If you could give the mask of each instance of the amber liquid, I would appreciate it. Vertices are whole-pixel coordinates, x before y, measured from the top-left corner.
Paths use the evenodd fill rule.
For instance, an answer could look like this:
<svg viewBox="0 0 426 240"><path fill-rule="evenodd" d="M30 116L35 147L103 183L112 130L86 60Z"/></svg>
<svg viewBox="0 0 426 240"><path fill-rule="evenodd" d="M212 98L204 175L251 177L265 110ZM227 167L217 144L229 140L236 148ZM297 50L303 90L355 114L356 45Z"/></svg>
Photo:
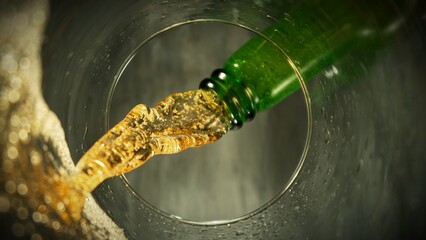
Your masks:
<svg viewBox="0 0 426 240"><path fill-rule="evenodd" d="M88 150L75 167L72 162L60 122L44 101L41 92L41 77L40 48L43 37L44 18L47 14L47 1L9 1L0 11L0 62L0 160L0 239L13 239L17 238L32 239L116 239L124 236L120 230L88 197L90 192L105 179L130 171L140 166L155 154L170 154L179 152L191 147L200 146L217 140L229 129L230 125L226 108L214 92L201 90L173 94L152 108L141 105L136 106L125 118L108 132ZM19 28L10 23L22 23ZM19 19L14 22L9 19Z"/></svg>
<svg viewBox="0 0 426 240"><path fill-rule="evenodd" d="M171 154L180 152L188 148L201 146L216 141L230 129L230 123L225 106L213 91L198 90L181 93L172 94L153 108L140 104L133 108L126 117L109 131L92 146L77 163L76 172L69 176L64 177L58 182L59 186L64 184L68 186L61 186L63 198L67 198L71 194L83 199L88 194L105 179L126 173L140 166L153 156L159 154ZM72 218L79 220L82 204L76 206L75 202L82 202L76 199L68 207Z"/></svg>
<svg viewBox="0 0 426 240"><path fill-rule="evenodd" d="M44 101L41 92L41 67L39 51L42 41L44 21L39 18L47 11L46 1L8 1L0 15L0 29L4 34L0 38L0 204L0 239L13 239L17 238L32 239L116 239L124 237L119 227L113 223L90 197L90 192L105 179L125 173L139 167L155 154L170 154L179 152L191 147L200 146L217 140L229 129L230 125L226 108L219 100L214 92L201 90L173 94L152 108L141 105L136 106L125 118L108 132L88 150L75 167L72 162L60 122ZM9 19L22 19L26 16L25 29L18 28L11 25Z"/></svg>
<svg viewBox="0 0 426 240"><path fill-rule="evenodd" d="M228 131L230 124L225 106L213 91L197 90L171 95L152 108L147 107L141 104L134 107L126 117L103 136L87 151L77 164L75 171L68 172L55 161L59 156L53 156L55 152L51 145L43 143L45 139L28 136L22 136L12 129L9 137L11 141L7 152L8 156L3 161L3 168L7 174L0 176L5 188L0 195L0 210L18 218L11 228L18 226L21 230L15 236L22 234L27 220L32 219L31 224L35 223L54 230L62 236L85 236L94 230L89 228L90 222L81 214L87 197L93 189L106 179L128 172L140 166L153 156L159 154L173 154L192 147L196 147L216 141ZM12 119L11 124L15 124L26 123L22 119Z"/></svg>

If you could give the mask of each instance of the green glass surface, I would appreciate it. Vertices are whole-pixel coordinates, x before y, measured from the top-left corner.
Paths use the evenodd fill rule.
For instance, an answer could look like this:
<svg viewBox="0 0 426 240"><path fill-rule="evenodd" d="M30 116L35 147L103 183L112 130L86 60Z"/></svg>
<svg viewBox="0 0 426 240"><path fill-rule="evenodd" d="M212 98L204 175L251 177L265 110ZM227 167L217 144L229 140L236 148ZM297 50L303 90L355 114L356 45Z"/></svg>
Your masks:
<svg viewBox="0 0 426 240"><path fill-rule="evenodd" d="M299 89L300 85L294 67L298 69L305 82L346 54L365 51L373 51L386 44L397 28L390 28L401 20L399 15L394 12L395 6L390 6L389 2L369 3L361 1L317 0L310 0L302 3L292 11L284 14L269 27L260 33L264 36L254 37L233 54L225 63L222 70L222 78L217 74L213 73L211 79L215 85L213 88L227 103L237 122L245 122L248 114L252 114L272 107Z"/></svg>

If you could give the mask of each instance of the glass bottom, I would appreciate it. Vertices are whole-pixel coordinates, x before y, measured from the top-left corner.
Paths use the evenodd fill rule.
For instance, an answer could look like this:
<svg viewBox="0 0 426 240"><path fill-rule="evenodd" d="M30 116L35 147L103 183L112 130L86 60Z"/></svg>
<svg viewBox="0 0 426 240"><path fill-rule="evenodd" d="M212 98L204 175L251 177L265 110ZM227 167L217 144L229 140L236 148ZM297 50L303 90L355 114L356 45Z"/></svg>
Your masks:
<svg viewBox="0 0 426 240"><path fill-rule="evenodd" d="M217 142L200 148L186 150L180 154L155 156L141 167L127 174L125 180L136 196L168 215L194 222L215 222L236 219L257 210L283 191L287 186L298 167L306 139L307 115L303 93L299 92L270 111L259 113L253 122L246 123L242 129L230 132ZM210 75L211 71L221 66L231 54L253 36L253 32L235 25L202 21L177 26L156 34L143 43L137 52L125 66L110 96L109 127L118 122L135 105L140 103L153 106L171 93L198 89L199 82Z"/></svg>

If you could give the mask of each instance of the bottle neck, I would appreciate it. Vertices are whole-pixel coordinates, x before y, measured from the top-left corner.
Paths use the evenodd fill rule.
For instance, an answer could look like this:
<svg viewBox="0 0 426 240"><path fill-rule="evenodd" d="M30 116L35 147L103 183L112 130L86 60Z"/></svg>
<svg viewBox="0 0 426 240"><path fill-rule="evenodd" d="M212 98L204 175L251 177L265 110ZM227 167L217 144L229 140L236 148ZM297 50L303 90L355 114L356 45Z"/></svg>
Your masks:
<svg viewBox="0 0 426 240"><path fill-rule="evenodd" d="M393 28L389 28L393 23L403 22L409 11L405 11L400 15L395 15L392 5L382 3L378 3L371 7L363 1L343 1L332 0L328 1L318 0L314 0L305 2L281 19L261 32L264 37L258 36L254 37L232 55L223 65L223 69L215 70L212 75L201 83L200 88L214 90L226 104L231 117L234 128L241 127L243 122L252 119L256 112L267 110L300 89L300 81L307 81L320 72L347 54L373 52L385 45L401 30L398 24Z"/></svg>
<svg viewBox="0 0 426 240"><path fill-rule="evenodd" d="M253 120L257 111L256 106L259 99L254 95L253 91L249 88L242 82L239 81L224 70L222 69L217 69L212 72L210 77L203 80L200 84L200 89L212 90L218 94L218 95L226 104L228 113L231 118L231 123L232 129L237 129L241 128L244 122Z"/></svg>

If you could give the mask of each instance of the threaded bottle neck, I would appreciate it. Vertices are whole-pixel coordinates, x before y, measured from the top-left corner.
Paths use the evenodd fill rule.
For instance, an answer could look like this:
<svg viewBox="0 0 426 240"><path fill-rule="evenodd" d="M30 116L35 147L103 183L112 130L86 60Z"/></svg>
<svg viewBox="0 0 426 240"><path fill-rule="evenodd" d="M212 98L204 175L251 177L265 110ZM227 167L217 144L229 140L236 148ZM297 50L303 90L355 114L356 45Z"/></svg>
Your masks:
<svg viewBox="0 0 426 240"><path fill-rule="evenodd" d="M212 72L210 77L203 80L200 84L200 89L212 90L217 93L220 98L224 101L228 109L227 110L231 118L232 129L237 129L241 128L244 122L254 119L256 112L256 105L259 101L257 97L254 94L252 90L243 83L237 79L230 75L222 69L217 69Z"/></svg>

